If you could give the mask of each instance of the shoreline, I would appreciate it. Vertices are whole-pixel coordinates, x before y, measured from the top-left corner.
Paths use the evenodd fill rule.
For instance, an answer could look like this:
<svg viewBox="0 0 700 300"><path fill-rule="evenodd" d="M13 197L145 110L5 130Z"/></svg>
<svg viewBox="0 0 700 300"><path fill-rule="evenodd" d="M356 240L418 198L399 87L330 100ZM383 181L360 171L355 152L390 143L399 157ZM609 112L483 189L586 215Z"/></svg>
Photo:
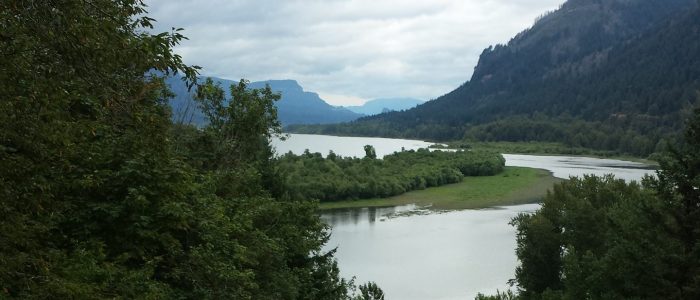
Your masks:
<svg viewBox="0 0 700 300"><path fill-rule="evenodd" d="M307 135L316 135L336 137L367 138L390 139L397 140L414 141L434 144L426 148L433 150L469 150L471 149L495 151L504 154L515 154L545 156L561 156L584 157L620 160L632 162L636 162L658 167L660 163L648 157L640 157L627 154L614 153L600 154L607 150L599 150L588 148L582 148L570 147L551 142L472 142L473 147L468 148L452 147L464 141L441 141L426 139L405 138L358 135L325 134L311 133L282 132L287 138L290 134ZM440 146L432 147L436 145Z"/></svg>
<svg viewBox="0 0 700 300"><path fill-rule="evenodd" d="M427 207L432 210L446 210L479 209L501 206L536 203L544 197L554 184L565 180L555 177L548 170L523 167L506 167L502 173L491 176L465 177L462 182L408 192L403 194L386 198L378 198L319 203L319 210L326 210L373 207L390 207L411 204Z"/></svg>

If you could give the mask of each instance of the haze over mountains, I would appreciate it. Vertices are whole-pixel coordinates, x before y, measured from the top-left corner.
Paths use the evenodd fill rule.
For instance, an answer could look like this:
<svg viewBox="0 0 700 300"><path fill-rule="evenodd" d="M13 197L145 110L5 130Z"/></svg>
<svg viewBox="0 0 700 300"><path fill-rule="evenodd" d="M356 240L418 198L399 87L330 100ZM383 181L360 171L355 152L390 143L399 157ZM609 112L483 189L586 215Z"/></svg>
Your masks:
<svg viewBox="0 0 700 300"><path fill-rule="evenodd" d="M416 107L418 105L424 103L424 101L418 99L412 98L380 98L367 101L367 102L360 106L346 106L345 108L352 111L356 113L367 115L374 115L387 112L404 110Z"/></svg>
<svg viewBox="0 0 700 300"><path fill-rule="evenodd" d="M556 11L545 14L530 28L513 37L506 45L491 46L484 50L470 80L450 93L405 112L395 112L363 118L349 124L294 128L297 132L451 140L464 138L488 141L545 141L643 155L653 152L681 129L686 115L699 102L700 74L700 13L697 0L569 0Z"/></svg>
<svg viewBox="0 0 700 300"><path fill-rule="evenodd" d="M273 91L281 93L282 97L277 103L279 119L283 125L294 124L321 124L345 122L354 120L362 116L347 109L340 107L333 106L325 102L317 93L304 91L302 87L294 80L267 80L269 81L251 82L249 87L257 89L264 88L266 84L269 84Z"/></svg>
<svg viewBox="0 0 700 300"><path fill-rule="evenodd" d="M278 111L278 117L283 126L291 124L320 124L346 122L354 120L365 115L353 112L345 108L332 106L319 97L317 93L304 91L302 87L294 80L267 80L269 81L251 82L248 87L255 89L264 88L268 83L273 91L281 93L282 97L276 104ZM171 78L167 81L175 95L171 102L175 120L188 123L203 124L206 120L192 100L192 92L188 92L185 86L179 78ZM218 78L211 78L216 82L220 83L227 90L230 85L239 82Z"/></svg>

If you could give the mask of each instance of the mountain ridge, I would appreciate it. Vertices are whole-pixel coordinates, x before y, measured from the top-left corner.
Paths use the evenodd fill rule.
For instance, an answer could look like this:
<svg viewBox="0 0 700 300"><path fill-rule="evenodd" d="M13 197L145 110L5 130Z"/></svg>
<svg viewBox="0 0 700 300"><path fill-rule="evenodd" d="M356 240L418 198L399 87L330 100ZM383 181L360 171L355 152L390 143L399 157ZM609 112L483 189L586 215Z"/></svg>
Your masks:
<svg viewBox="0 0 700 300"><path fill-rule="evenodd" d="M515 36L508 44L487 47L481 55L471 79L449 93L404 112L395 112L362 118L349 124L318 127L293 128L301 132L397 137L442 140L470 139L488 141L546 141L647 156L681 129L684 114L696 101L700 75L699 10L695 0L647 1L621 0L570 0L555 11L545 15L530 28ZM569 15L572 8L576 16Z"/></svg>
<svg viewBox="0 0 700 300"><path fill-rule="evenodd" d="M317 93L305 91L297 81L291 79L269 80L248 83L248 87L252 89L260 89L269 84L274 92L279 92L282 97L275 104L278 109L278 117L283 126L294 124L324 124L351 121L363 116L341 107L332 106L323 100ZM179 78L172 77L167 79L167 83L175 95L170 101L173 112L173 117L175 121L198 124L205 124L206 120L192 99L193 92L187 90L184 84ZM221 84L225 89L232 84L237 84L239 82L220 78L210 77L217 83Z"/></svg>
<svg viewBox="0 0 700 300"><path fill-rule="evenodd" d="M399 111L409 109L425 102L416 98L400 97L396 97L394 98L380 98L372 99L359 106L345 106L344 108L348 109L356 113L367 115L373 115L393 111Z"/></svg>

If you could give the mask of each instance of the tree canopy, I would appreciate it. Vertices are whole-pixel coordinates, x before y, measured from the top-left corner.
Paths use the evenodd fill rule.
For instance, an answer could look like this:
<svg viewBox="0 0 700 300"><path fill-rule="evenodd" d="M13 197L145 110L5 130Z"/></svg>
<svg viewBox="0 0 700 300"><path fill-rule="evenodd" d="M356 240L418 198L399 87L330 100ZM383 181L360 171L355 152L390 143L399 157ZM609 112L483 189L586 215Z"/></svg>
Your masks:
<svg viewBox="0 0 700 300"><path fill-rule="evenodd" d="M341 157L332 152L325 158L319 153L311 153L307 150L303 155L285 154L276 159L276 165L280 173L285 175L284 189L293 199L317 200L325 202L395 196L410 191L460 182L466 176L486 176L498 174L503 170L505 161L501 154L488 151L467 151L445 152L437 150L433 151L426 149L403 151L384 156L383 159L376 159L376 154L372 146L368 145L364 148L368 154L363 158Z"/></svg>
<svg viewBox="0 0 700 300"><path fill-rule="evenodd" d="M0 95L0 211L0 298L43 299L50 298L83 299L106 298L189 299L349 299L354 286L339 277L332 251L324 254L320 249L328 237L326 225L318 219L316 202L292 200L282 194L279 175L274 170L268 138L280 131L273 102L279 98L269 89L249 90L245 81L233 86L225 102L223 88L206 81L197 88L198 102L209 118L209 125L201 129L173 123L167 101L171 95L163 83L163 77L182 73L192 87L198 69L186 65L171 48L184 39L180 29L154 35L142 0L47 1L13 0L0 3Z"/></svg>
<svg viewBox="0 0 700 300"><path fill-rule="evenodd" d="M696 148L700 146L700 109L696 109L693 117L689 119L682 144L673 145L661 161L661 168L656 177L647 177L640 183L635 182L627 183L611 176L575 178L557 185L543 201L542 208L533 214L521 214L512 221L517 229L517 255L520 261L514 282L520 292L517 298L526 299L693 299L700 297L700 223L697 218L700 213L700 158ZM493 299L505 299L504 295L498 294Z"/></svg>

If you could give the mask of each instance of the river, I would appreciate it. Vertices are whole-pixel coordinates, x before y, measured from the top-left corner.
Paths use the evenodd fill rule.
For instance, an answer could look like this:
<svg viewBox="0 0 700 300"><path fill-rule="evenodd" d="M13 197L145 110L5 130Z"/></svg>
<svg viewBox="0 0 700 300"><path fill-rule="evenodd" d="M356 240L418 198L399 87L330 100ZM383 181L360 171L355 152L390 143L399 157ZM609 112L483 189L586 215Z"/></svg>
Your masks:
<svg viewBox="0 0 700 300"><path fill-rule="evenodd" d="M331 238L324 249L329 250L337 247L336 257L343 276L348 278L356 275L356 282L376 281L385 292L387 300L436 299L473 299L477 292L489 294L508 288L507 281L513 277L517 261L515 254L515 230L507 223L519 213L536 211L538 204L523 205L476 210L466 210L437 213L424 212L412 205L388 208L368 208L323 212L321 218L333 228ZM654 174L645 164L617 160L563 156L540 156L504 154L506 165L538 168L548 170L558 177L565 178L587 174L601 175L611 173L626 180L639 180L646 174ZM338 155L364 157L363 145L374 145L379 157L397 151L426 147L432 143L418 141L394 139L298 135L294 134L286 141L272 141L279 153L293 152L298 154L307 149L325 154L332 149Z"/></svg>
<svg viewBox="0 0 700 300"><path fill-rule="evenodd" d="M365 157L364 146L369 145L373 146L378 157L382 157L395 151L399 151L403 148L407 150L422 148L426 148L434 143L412 140L365 137L343 137L320 135L298 134L289 134L288 138L284 141L277 139L273 139L273 144L276 148L278 154L284 154L290 151L296 154L301 154L307 149L312 152L319 152L325 156L332 150L336 155L344 156Z"/></svg>

